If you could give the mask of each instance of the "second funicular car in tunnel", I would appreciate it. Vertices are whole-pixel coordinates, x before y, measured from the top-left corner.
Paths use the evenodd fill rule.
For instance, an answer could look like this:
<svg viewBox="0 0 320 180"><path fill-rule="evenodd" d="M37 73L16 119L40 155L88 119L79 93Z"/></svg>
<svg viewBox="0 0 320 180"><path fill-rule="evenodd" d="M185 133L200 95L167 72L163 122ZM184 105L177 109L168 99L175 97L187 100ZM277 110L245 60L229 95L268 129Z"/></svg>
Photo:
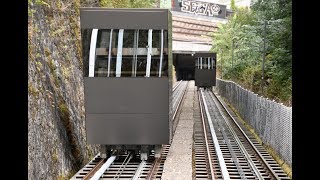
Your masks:
<svg viewBox="0 0 320 180"><path fill-rule="evenodd" d="M194 55L195 59L195 84L198 88L199 87L211 88L211 87L216 85L216 53L211 53L207 52L209 53L197 53Z"/></svg>

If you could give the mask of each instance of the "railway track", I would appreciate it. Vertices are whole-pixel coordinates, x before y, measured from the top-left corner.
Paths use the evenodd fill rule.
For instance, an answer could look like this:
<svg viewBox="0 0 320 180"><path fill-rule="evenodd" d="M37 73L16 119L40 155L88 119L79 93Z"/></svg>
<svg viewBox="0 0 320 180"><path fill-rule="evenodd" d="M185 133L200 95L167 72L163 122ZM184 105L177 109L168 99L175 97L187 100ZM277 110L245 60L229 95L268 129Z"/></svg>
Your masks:
<svg viewBox="0 0 320 180"><path fill-rule="evenodd" d="M204 116L202 104L200 102L201 97L199 93L198 96L195 96L194 107L194 131L193 158L194 160L193 167L195 179L221 179L222 177L220 170L220 168L217 157L214 147L211 134L209 128L208 121L206 121Z"/></svg>
<svg viewBox="0 0 320 180"><path fill-rule="evenodd" d="M197 99L199 103L198 106L195 106L195 110L199 109L200 113L195 115L194 138L194 159L195 179L290 179L276 162L258 142L251 133L242 126L226 106L224 103L219 100L211 90L205 90L200 88Z"/></svg>
<svg viewBox="0 0 320 180"><path fill-rule="evenodd" d="M153 151L147 161L141 161L139 156L134 156L128 152L129 153L116 157L112 156L108 159L101 158L99 154L94 157L91 161L80 170L71 178L72 180L85 179L123 179L121 180L130 179L146 179L150 180L155 179L161 179L164 163L170 147L170 145L163 145L161 154L160 158L155 158ZM185 93L188 86L188 81L179 81L173 89L172 98L172 110L174 114L172 119L175 119L177 113ZM172 122L176 125L175 121Z"/></svg>
<svg viewBox="0 0 320 180"><path fill-rule="evenodd" d="M212 91L200 89L195 99L194 110L198 112L194 114L194 146L193 155L194 163L193 167L194 173L194 179L290 179L283 171L277 163L257 141L254 137L235 117L225 104L218 99ZM113 156L107 160L102 158L98 155L76 174L72 179L161 179L164 163L170 147L170 145L164 145L160 158L155 158L153 153L147 161L141 162L139 156L135 157L129 153L117 157ZM180 82L174 87L173 96L173 106L175 111L179 108L179 104L183 101L184 92L187 87L188 82Z"/></svg>
<svg viewBox="0 0 320 180"><path fill-rule="evenodd" d="M180 118L176 118L177 115L181 105L186 93L189 81L179 81L175 87L174 86L173 91L172 98L173 96L172 105L171 114L173 114L172 117L172 122L173 134L174 134L178 123L178 119ZM178 87L180 88L177 88Z"/></svg>

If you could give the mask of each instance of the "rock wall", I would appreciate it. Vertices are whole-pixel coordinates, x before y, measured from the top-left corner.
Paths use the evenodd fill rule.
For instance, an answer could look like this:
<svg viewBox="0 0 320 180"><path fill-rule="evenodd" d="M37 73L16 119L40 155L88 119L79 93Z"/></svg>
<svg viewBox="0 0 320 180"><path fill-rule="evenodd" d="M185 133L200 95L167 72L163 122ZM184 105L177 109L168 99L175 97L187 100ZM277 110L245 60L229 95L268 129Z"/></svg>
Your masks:
<svg viewBox="0 0 320 180"><path fill-rule="evenodd" d="M28 179L67 179L71 177L98 152L98 146L87 145L86 140L84 110L84 102L82 68L82 60L80 37L79 7L84 7L99 6L98 0L88 0L84 1L76 0L58 0L54 1L42 0L28 0Z"/></svg>

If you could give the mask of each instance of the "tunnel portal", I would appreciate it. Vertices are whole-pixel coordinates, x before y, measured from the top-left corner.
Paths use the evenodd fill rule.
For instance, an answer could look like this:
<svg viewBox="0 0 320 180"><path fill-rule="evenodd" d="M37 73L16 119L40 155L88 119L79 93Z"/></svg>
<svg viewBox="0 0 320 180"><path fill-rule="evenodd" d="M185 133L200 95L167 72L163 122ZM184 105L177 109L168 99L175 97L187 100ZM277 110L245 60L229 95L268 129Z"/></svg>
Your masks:
<svg viewBox="0 0 320 180"><path fill-rule="evenodd" d="M190 53L189 54L185 53L173 53L173 64L175 68L176 74L176 78L178 81L181 80L194 80L195 78L195 65L194 54Z"/></svg>

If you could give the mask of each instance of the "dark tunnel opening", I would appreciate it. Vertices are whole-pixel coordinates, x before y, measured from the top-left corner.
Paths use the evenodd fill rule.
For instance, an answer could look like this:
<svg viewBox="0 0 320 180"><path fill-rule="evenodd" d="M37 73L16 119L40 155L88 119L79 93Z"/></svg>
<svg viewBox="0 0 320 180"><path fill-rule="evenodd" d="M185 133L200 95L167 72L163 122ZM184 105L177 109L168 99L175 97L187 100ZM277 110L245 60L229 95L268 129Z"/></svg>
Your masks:
<svg viewBox="0 0 320 180"><path fill-rule="evenodd" d="M192 70L180 68L180 70L179 68L176 72L176 76L178 81L181 80L194 80L194 69Z"/></svg>
<svg viewBox="0 0 320 180"><path fill-rule="evenodd" d="M176 76L177 81L182 80L194 80L195 78L195 62L193 54L189 54L173 53L173 64L175 68Z"/></svg>

